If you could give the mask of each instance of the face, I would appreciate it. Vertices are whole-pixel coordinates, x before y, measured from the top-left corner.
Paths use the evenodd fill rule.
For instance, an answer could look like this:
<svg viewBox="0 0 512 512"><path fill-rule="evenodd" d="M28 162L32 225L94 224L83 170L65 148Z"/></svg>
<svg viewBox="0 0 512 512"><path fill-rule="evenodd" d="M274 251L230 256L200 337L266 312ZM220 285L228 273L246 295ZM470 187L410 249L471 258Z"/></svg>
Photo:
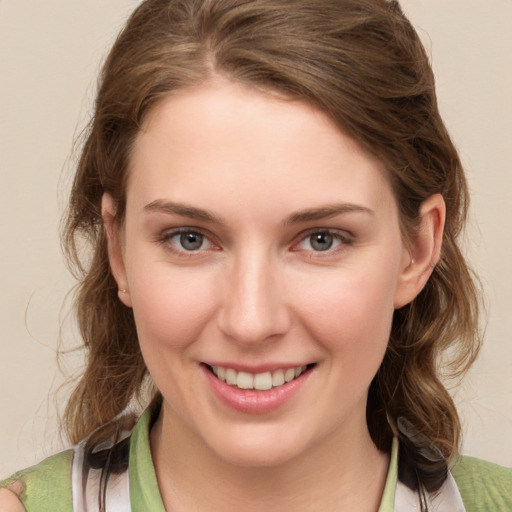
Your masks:
<svg viewBox="0 0 512 512"><path fill-rule="evenodd" d="M319 446L367 435L365 415L368 389L385 353L394 308L404 303L404 277L412 257L402 241L396 203L381 163L335 126L326 115L301 102L280 99L236 85L221 81L170 96L153 109L138 137L131 162L125 222L121 230L122 244L111 240L111 264L120 288L129 290L119 296L134 312L141 349L151 376L164 397L163 422L225 460L244 465L273 465L298 457ZM108 197L104 199L105 218L111 208Z"/></svg>

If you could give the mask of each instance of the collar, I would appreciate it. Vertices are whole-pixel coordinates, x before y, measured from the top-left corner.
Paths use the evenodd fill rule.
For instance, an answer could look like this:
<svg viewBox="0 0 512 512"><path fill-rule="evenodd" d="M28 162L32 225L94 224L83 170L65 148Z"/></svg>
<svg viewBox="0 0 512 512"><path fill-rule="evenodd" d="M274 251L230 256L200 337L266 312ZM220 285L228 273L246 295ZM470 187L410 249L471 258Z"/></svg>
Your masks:
<svg viewBox="0 0 512 512"><path fill-rule="evenodd" d="M146 411L139 420L131 436L130 445L129 479L130 499L132 510L150 510L154 512L166 512L161 498L151 455L149 440L149 432L151 424L151 411ZM389 467L384 490L378 512L420 512L419 496L417 492L410 489L398 480L398 441L395 437L392 446ZM463 502L453 476L449 473L447 479L437 493L427 495L428 510L435 512L465 512ZM128 508L121 512L127 512Z"/></svg>
<svg viewBox="0 0 512 512"><path fill-rule="evenodd" d="M418 492L412 490L398 480L398 441L395 437L393 441L387 478L380 506L378 512L420 512L420 502ZM448 472L448 476L439 490L435 493L427 493L426 497L428 510L435 512L465 512L465 508L459 491L451 472Z"/></svg>

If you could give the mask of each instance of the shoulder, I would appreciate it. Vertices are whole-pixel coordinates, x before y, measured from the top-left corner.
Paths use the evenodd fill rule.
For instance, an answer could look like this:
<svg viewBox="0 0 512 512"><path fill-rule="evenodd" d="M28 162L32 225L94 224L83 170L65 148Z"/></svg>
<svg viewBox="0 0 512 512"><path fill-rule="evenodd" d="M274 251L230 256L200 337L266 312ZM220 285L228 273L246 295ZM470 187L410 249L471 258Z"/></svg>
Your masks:
<svg viewBox="0 0 512 512"><path fill-rule="evenodd" d="M467 510L467 512L475 512L491 510L498 512L505 511L512 511L512 468L508 468L479 459L471 457L462 456L456 462L452 469L452 473L455 479Z"/></svg>
<svg viewBox="0 0 512 512"><path fill-rule="evenodd" d="M18 491L15 486L10 489L4 488L0 488L0 512L24 512L24 508L21 502L18 497Z"/></svg>
<svg viewBox="0 0 512 512"><path fill-rule="evenodd" d="M13 493L17 494L24 508L28 512L55 512L72 510L71 472L73 456L73 451L69 450L48 458L36 465L16 473L9 478L0 482L0 488L3 492L0 496L0 512L17 512L23 508L15 508L17 500Z"/></svg>

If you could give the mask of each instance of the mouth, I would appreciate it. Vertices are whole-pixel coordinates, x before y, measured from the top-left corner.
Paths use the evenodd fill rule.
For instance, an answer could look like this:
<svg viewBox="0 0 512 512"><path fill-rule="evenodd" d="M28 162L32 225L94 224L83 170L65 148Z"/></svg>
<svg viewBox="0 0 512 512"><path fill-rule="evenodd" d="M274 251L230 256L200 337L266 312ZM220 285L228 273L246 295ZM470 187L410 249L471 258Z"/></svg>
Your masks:
<svg viewBox="0 0 512 512"><path fill-rule="evenodd" d="M288 368L279 369L255 374L244 371L238 371L232 368L216 366L205 365L213 375L230 386L243 390L247 390L266 391L283 386L291 382L312 369L315 365L314 363L306 365Z"/></svg>

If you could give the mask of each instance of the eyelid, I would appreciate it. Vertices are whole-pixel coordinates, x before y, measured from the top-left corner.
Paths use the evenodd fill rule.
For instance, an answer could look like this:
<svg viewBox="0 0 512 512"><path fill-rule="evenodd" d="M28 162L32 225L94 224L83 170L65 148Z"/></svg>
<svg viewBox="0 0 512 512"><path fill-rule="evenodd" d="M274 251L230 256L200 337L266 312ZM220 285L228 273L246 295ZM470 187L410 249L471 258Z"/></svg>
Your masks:
<svg viewBox="0 0 512 512"><path fill-rule="evenodd" d="M320 257L330 255L342 249L346 246L352 244L354 240L354 236L348 231L335 228L312 228L298 234L290 249L294 252L297 252L302 250L316 255ZM340 246L323 251L306 250L297 248L298 245L303 242L309 237L315 234L319 234L322 233L326 233L334 236L341 242Z"/></svg>
<svg viewBox="0 0 512 512"><path fill-rule="evenodd" d="M156 236L154 241L162 245L166 246L167 250L183 257L194 257L211 250L218 251L223 250L216 238L210 232L198 227L192 226L181 226L179 227L171 228L164 230ZM315 254L315 256L319 257L331 255L341 250L348 245L351 245L354 241L354 235L346 230L334 228L328 228L315 227L306 230L297 235L291 245L290 250L294 252L302 251ZM209 248L192 251L188 251L184 249L180 249L169 242L173 237L185 233L196 233L206 238L211 245ZM321 233L327 233L332 235L340 241L340 245L333 248L322 251L307 250L296 247L310 236Z"/></svg>
<svg viewBox="0 0 512 512"><path fill-rule="evenodd" d="M219 244L214 241L214 237L203 229L191 226L180 226L182 227L170 228L161 232L155 239L156 242L166 247L170 251L184 257L190 257L197 256L207 251L214 250L220 250ZM200 249L193 251L188 251L184 249L180 249L175 245L170 243L170 241L173 237L186 233L194 233L202 236L213 246L206 249Z"/></svg>

